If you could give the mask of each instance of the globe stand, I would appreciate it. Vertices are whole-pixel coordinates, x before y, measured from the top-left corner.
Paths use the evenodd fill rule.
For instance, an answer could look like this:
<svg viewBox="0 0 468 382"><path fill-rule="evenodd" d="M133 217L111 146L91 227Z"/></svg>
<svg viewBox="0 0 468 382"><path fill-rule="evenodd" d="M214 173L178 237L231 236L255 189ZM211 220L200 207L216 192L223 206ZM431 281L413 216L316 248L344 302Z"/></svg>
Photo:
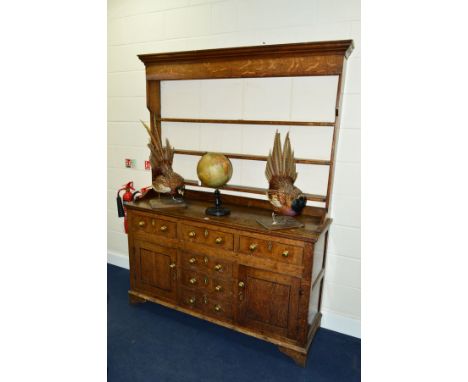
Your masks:
<svg viewBox="0 0 468 382"><path fill-rule="evenodd" d="M216 216L225 216L230 214L230 210L221 206L221 195L219 189L214 190L215 197L215 205L216 206L207 208L205 212L207 215Z"/></svg>

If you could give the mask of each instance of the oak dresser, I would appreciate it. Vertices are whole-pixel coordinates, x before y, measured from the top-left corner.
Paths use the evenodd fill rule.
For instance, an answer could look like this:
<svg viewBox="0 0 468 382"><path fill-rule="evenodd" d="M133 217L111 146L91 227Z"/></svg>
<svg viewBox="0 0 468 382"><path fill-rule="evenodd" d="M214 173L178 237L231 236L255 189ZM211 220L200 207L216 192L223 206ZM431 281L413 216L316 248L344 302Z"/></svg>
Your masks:
<svg viewBox="0 0 468 382"><path fill-rule="evenodd" d="M231 215L219 218L205 215L205 209L213 204L213 193L199 188L198 182L187 180L186 208L153 210L147 200L159 196L151 192L139 201L127 204L129 229L128 238L130 262L130 303L151 301L270 342L301 365L305 365L308 350L321 321L320 313L327 248L328 230L331 223L329 215L342 106L346 62L353 49L352 40L316 42L139 55L140 60L145 64L147 104L151 117L151 130L160 136L164 123L204 123L238 125L264 125L265 129L279 125L330 128L332 137L329 159L304 158L296 159L296 163L327 168L326 195L306 194L308 203L298 220L305 224L303 228L269 231L256 222L258 218L271 217L271 206L265 197L266 189L230 184L223 186L223 190L239 192L237 196L223 194L223 201L231 210ZM330 120L308 121L287 121L227 119L171 118L161 113L161 81L275 77L293 77L297 76L336 76L337 87ZM235 153L223 153L229 158L251 161L266 161L266 156ZM202 156L204 151L182 150L175 148L175 155ZM258 199L254 194L263 194L263 200Z"/></svg>

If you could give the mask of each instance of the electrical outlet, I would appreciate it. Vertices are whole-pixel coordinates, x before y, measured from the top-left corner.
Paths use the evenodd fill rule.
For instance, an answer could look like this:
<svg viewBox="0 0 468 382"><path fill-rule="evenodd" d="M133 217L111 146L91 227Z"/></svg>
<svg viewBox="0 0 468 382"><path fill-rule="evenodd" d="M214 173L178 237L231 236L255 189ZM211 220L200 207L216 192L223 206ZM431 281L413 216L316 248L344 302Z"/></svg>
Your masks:
<svg viewBox="0 0 468 382"><path fill-rule="evenodd" d="M145 160L145 170L151 170L151 165L149 160Z"/></svg>

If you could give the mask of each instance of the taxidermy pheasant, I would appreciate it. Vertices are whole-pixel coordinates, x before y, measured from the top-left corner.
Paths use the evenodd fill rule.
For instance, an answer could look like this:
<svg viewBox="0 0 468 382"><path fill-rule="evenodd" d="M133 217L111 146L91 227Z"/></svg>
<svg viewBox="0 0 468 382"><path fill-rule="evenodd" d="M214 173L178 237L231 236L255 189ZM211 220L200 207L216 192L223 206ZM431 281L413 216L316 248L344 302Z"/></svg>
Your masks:
<svg viewBox="0 0 468 382"><path fill-rule="evenodd" d="M289 132L286 136L283 149L281 149L281 143L280 134L277 130L275 136L273 149L269 154L267 161L265 174L269 184L269 189L267 192L267 196L270 202L274 207L274 211L282 215L295 216L300 214L305 206L307 201L306 197L299 188L295 187L294 183L297 177L295 161L289 138Z"/></svg>
<svg viewBox="0 0 468 382"><path fill-rule="evenodd" d="M150 136L150 142L147 144L151 152L150 158L150 162L152 169L152 185L154 190L159 193L168 194L174 197L178 195L183 196L185 189L184 180L180 175L173 171L172 167L174 152L173 148L171 147L168 139L166 139L166 147L163 148L159 135L153 133L148 125L141 121Z"/></svg>

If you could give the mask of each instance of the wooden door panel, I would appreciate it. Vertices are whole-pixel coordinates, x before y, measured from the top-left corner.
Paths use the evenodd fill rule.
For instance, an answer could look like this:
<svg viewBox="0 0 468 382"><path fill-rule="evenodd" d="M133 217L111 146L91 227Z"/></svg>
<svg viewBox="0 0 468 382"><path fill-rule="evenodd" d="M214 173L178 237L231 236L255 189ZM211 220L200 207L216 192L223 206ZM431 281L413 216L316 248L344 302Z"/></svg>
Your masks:
<svg viewBox="0 0 468 382"><path fill-rule="evenodd" d="M252 268L244 266L239 266L239 282L245 286L239 288L239 320L241 324L245 326L262 330L262 331L291 338L295 338L297 334L297 323L299 292L299 279L267 271Z"/></svg>
<svg viewBox="0 0 468 382"><path fill-rule="evenodd" d="M155 297L168 299L172 300L176 300L176 288L177 272L175 267L176 261L176 250L141 241L135 241L134 246L135 256L135 287L140 290L149 293Z"/></svg>
<svg viewBox="0 0 468 382"><path fill-rule="evenodd" d="M246 314L248 319L259 321L275 326L283 328L287 328L288 322L288 310L291 286L269 282L269 281L248 277L246 278L248 287L246 294Z"/></svg>
<svg viewBox="0 0 468 382"><path fill-rule="evenodd" d="M143 248L140 251L141 277L141 281L157 288L170 291L172 286L170 271L169 273L171 261L170 255L167 255L150 251Z"/></svg>

